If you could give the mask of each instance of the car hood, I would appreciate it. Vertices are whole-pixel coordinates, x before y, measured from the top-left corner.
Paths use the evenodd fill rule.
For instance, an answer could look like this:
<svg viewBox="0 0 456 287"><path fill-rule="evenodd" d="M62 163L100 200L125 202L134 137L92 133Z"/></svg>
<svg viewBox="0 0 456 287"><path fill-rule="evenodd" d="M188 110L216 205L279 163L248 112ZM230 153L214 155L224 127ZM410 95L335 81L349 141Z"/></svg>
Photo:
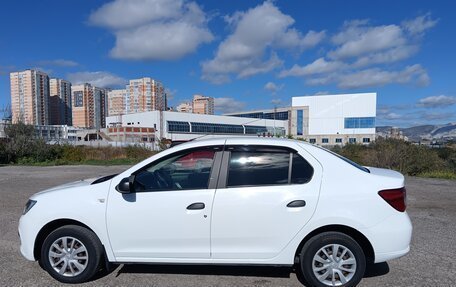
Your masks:
<svg viewBox="0 0 456 287"><path fill-rule="evenodd" d="M81 180L68 183L53 187L42 191L35 194L34 196L36 196L55 191L62 191L67 189L71 189L77 187L88 186L98 178L90 178L88 179L83 179Z"/></svg>

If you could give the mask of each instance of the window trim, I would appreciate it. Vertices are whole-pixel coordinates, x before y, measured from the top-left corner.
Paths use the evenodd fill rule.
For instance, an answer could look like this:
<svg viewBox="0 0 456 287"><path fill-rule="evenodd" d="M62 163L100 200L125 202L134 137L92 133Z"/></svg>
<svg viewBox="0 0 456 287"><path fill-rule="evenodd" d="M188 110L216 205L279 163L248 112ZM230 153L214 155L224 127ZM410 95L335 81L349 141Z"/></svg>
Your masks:
<svg viewBox="0 0 456 287"><path fill-rule="evenodd" d="M274 187L281 186L300 185L309 184L313 180L315 173L315 167L304 156L294 149L286 146L255 145L229 145L225 147L223 153L218 180L216 189L229 189L238 188L261 187ZM229 186L227 184L228 179L229 175L229 164L231 157L231 151L234 149L238 149L242 147L246 149L245 152L261 152L261 149L265 150L269 149L274 150L284 150L283 154L284 153L289 153L290 159L289 158L288 178L288 182L285 184L275 184L253 185ZM307 182L303 183L291 183L293 156L295 153L308 163L312 169L312 174L310 178ZM260 148L260 151L256 150Z"/></svg>
<svg viewBox="0 0 456 287"><path fill-rule="evenodd" d="M170 190L168 189L164 189L136 191L136 190L130 193L143 193L166 192L184 191L199 190L206 190L215 189L217 182L218 174L220 173L221 159L224 149L224 145L214 145L212 146L205 146L195 147L187 149L181 150L175 152L161 157L131 173L131 175L135 176L139 173L164 160L166 160L180 154L190 153L194 151L205 149L219 149L221 150L216 150L214 155L208 182L208 187L204 189L174 189Z"/></svg>

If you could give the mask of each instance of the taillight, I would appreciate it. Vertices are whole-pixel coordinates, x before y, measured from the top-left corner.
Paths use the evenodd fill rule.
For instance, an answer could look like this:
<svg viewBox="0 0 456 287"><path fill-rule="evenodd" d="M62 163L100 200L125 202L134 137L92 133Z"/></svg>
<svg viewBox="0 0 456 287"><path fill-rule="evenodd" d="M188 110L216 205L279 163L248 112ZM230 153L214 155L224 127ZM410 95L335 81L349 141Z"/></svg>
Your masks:
<svg viewBox="0 0 456 287"><path fill-rule="evenodd" d="M389 204L398 211L403 212L406 210L406 191L405 187L401 187L403 188L394 189L382 190L377 193Z"/></svg>

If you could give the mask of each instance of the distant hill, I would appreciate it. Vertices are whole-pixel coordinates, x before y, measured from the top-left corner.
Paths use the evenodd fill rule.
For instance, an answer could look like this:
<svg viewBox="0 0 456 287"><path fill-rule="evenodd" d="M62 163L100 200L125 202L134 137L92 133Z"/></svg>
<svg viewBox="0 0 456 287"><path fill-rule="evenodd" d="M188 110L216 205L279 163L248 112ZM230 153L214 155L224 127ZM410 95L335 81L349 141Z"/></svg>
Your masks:
<svg viewBox="0 0 456 287"><path fill-rule="evenodd" d="M435 140L439 139L452 140L456 140L456 123L450 123L443 125L425 125L417 126L406 128L399 128L403 135L407 137L411 141L419 141L423 139ZM392 126L382 126L376 128L377 134L381 136L387 134L391 130Z"/></svg>

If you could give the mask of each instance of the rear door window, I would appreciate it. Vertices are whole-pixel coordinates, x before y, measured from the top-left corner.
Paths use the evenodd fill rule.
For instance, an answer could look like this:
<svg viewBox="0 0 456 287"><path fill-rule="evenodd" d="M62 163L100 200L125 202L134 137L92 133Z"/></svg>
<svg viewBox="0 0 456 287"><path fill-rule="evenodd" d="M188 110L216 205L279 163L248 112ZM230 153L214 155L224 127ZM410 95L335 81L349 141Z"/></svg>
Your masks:
<svg viewBox="0 0 456 287"><path fill-rule="evenodd" d="M292 160L292 164L291 183L294 184L301 184L306 183L310 181L313 175L313 169L311 165L302 157L298 154L294 153L293 156Z"/></svg>
<svg viewBox="0 0 456 287"><path fill-rule="evenodd" d="M290 152L261 152L239 151L232 151L229 163L227 187L250 186L275 185L284 184L288 184L288 180L290 157Z"/></svg>
<svg viewBox="0 0 456 287"><path fill-rule="evenodd" d="M286 147L245 145L246 146L227 146L225 150L229 155L229 160L226 162L227 166L227 173L226 186L223 182L221 187L265 186L272 185L303 184L309 182L313 175L313 167L300 155L295 150Z"/></svg>

